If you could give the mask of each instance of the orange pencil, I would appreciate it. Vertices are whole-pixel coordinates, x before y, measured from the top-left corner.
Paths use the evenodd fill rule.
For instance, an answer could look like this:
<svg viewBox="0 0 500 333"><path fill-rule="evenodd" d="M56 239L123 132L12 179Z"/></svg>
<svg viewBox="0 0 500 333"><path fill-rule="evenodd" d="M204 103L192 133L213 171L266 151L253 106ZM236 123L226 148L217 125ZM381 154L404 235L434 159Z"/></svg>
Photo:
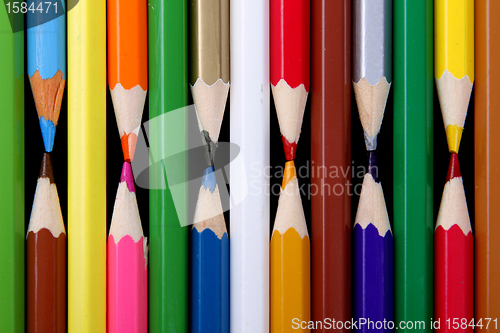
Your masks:
<svg viewBox="0 0 500 333"><path fill-rule="evenodd" d="M129 162L133 160L134 153L148 87L147 62L147 0L109 0L107 5L108 53L108 81L114 108L125 161Z"/></svg>

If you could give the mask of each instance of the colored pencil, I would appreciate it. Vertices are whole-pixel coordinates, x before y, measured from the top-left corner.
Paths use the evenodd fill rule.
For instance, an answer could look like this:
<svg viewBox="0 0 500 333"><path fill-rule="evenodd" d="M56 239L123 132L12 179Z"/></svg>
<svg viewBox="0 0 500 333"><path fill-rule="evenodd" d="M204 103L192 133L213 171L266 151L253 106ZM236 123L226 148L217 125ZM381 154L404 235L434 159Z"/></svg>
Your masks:
<svg viewBox="0 0 500 333"><path fill-rule="evenodd" d="M106 3L95 0L81 1L68 12L68 75L72 80L68 88L68 266L68 332L106 332L106 144L106 100Z"/></svg>
<svg viewBox="0 0 500 333"><path fill-rule="evenodd" d="M434 289L435 297L435 311L434 320L440 320L441 325L440 332L453 332L455 327L454 318L460 319L460 332L473 332L473 327L468 325L473 317L473 238L459 164L458 155L454 152L450 158L447 180L444 189L435 230L435 260L434 265L435 285ZM465 319L467 323L466 329L462 324Z"/></svg>
<svg viewBox="0 0 500 333"><path fill-rule="evenodd" d="M269 209L269 178L266 171L270 164L269 117L270 98L269 79L269 0L231 0L230 5L231 82L230 103L230 141L240 147L239 155L234 149L229 153L232 161L230 177L231 194L230 229L231 235L230 254L230 331L235 333L248 332L269 332L269 246L270 232ZM254 191L249 191L249 184L252 184Z"/></svg>
<svg viewBox="0 0 500 333"><path fill-rule="evenodd" d="M364 133L366 149L370 151L377 149L377 138L381 125L392 79L392 1L386 0L369 1L365 0L354 0L353 5L353 69L352 73L353 85L360 118Z"/></svg>
<svg viewBox="0 0 500 333"><path fill-rule="evenodd" d="M395 291L395 326L404 321L414 320L426 322L425 332L431 332L429 323L433 313L433 190L433 74L433 1L427 0L423 1L403 0L394 2L394 76L393 80L394 106L394 152L394 169L393 234L396 241L394 251Z"/></svg>
<svg viewBox="0 0 500 333"><path fill-rule="evenodd" d="M474 79L474 0L463 0L457 1L435 0L434 6L435 46L435 60L434 73L436 81L436 86L448 142L449 152L458 153Z"/></svg>
<svg viewBox="0 0 500 333"><path fill-rule="evenodd" d="M271 88L279 121L285 155L287 160L293 160L295 156L303 119L310 83L310 0L270 0L270 37L271 53L270 62Z"/></svg>
<svg viewBox="0 0 500 333"><path fill-rule="evenodd" d="M206 146L206 155L208 167L204 172L195 211L193 228L191 234L191 319L191 332L229 332L229 244L220 196L213 167L216 149L230 84L229 69L229 0L191 0L191 34L190 38L191 50L191 73L189 81L201 133Z"/></svg>
<svg viewBox="0 0 500 333"><path fill-rule="evenodd" d="M107 248L107 332L147 332L148 313L147 298L148 289L147 282L147 238L144 237L136 199L136 193L131 166L128 162L124 162L116 197L109 233Z"/></svg>
<svg viewBox="0 0 500 333"><path fill-rule="evenodd" d="M299 190L294 161L288 161L286 163L276 218L270 245L271 259L271 332L291 332L293 320L297 318L300 323L309 322L311 311L310 284L310 242Z"/></svg>
<svg viewBox="0 0 500 333"><path fill-rule="evenodd" d="M34 12L28 10L26 17L28 26L33 26L27 30L27 57L28 75L33 93L45 149L47 152L51 152L53 148L55 134L61 108L61 104L64 92L66 81L66 15L63 14L56 18L41 24L37 23L44 20L44 16L47 17L46 11L35 10ZM65 1L61 0L64 6Z"/></svg>
<svg viewBox="0 0 500 333"><path fill-rule="evenodd" d="M500 13L500 2L493 0L475 0L475 70L477 78L475 88L475 224L475 312L476 324L482 318L500 318L500 284L496 282L500 280L500 228L500 204L500 173L498 169L500 162L500 151L497 147L500 140L500 114L497 109L500 102L500 63L496 58L500 51L500 27L497 23ZM488 333L497 331L498 327L492 321L487 329L485 319L476 328Z"/></svg>
<svg viewBox="0 0 500 333"><path fill-rule="evenodd" d="M351 202L347 191L350 181L350 174L340 177L330 177L323 171L333 167L347 171L351 164L350 142L351 86L351 0L341 1L311 1L311 8L311 138L311 167L314 167L314 176L311 172L311 187L317 189L317 194L311 197L312 308L312 321L321 321L326 318L333 318L343 321L351 320L351 256ZM339 196L332 193L334 188L344 189ZM324 328L316 331L324 332Z"/></svg>
<svg viewBox="0 0 500 333"><path fill-rule="evenodd" d="M359 203L353 230L353 240L354 244L353 251L354 279L353 299L354 305L354 319L360 322L364 319L376 322L386 322L393 321L393 237L381 184L378 178L378 167L375 152L370 152L368 171L364 177ZM359 332L367 332L371 331L368 324L359 327ZM381 331L386 332L393 331L386 325Z"/></svg>
<svg viewBox="0 0 500 333"><path fill-rule="evenodd" d="M193 228L191 234L192 249L191 254L191 332L229 332L229 243L220 196L213 167L209 167L204 172L195 211Z"/></svg>
<svg viewBox="0 0 500 333"><path fill-rule="evenodd" d="M368 319L381 322L393 320L393 239L382 187L378 179L378 167L375 150L377 149L377 137L380 130L392 80L392 1L384 0L371 1L365 0L355 0L353 4L353 86L360 119L364 133L365 145L369 153L368 173L364 176L361 194L353 230L353 247L354 283L353 296L355 320ZM358 329L362 332L369 332L369 327L364 325ZM384 327L384 331L390 331Z"/></svg>
<svg viewBox="0 0 500 333"><path fill-rule="evenodd" d="M148 86L147 41L147 0L126 1L120 0L107 1L108 62L108 81L115 113L125 161L129 162L133 160L137 138L141 122Z"/></svg>
<svg viewBox="0 0 500 333"><path fill-rule="evenodd" d="M8 332L23 332L25 328L25 269L24 262L25 256L24 237L25 233L24 168L24 48L24 31L13 33L5 6L0 6L0 77L0 94L2 122L3 127L0 133L0 155L2 159L0 166L0 222L0 265L1 269L0 280L0 321L2 329ZM13 15L12 18L17 25L24 27L23 15Z"/></svg>
<svg viewBox="0 0 500 333"><path fill-rule="evenodd" d="M27 275L27 316L26 320L27 332L66 332L66 278L67 274L66 251L67 237L61 211L57 189L54 180L53 171L49 154L44 153L40 173L38 180L26 239Z"/></svg>
<svg viewBox="0 0 500 333"><path fill-rule="evenodd" d="M188 210L185 206L176 211L171 190L166 186L168 182L164 161L157 161L149 170L149 179L150 189L149 194L150 204L149 208L150 218L149 222L150 246L149 258L150 262L149 299L149 328L152 333L188 332L188 234L187 221L183 221L181 209ZM149 117L150 121L162 115L177 114L176 121L165 122L156 120L157 126L150 128L149 137L150 150L154 152L164 152L168 144L165 138L175 138L178 145L187 147L187 112L180 109L188 105L187 37L187 1L150 0L148 7L149 93ZM187 160L176 164L167 166L181 176L186 174Z"/></svg>
<svg viewBox="0 0 500 333"><path fill-rule="evenodd" d="M199 123L204 141L208 150L208 164L212 166L221 126L230 84L229 67L229 0L190 0L191 32L190 40L191 48L191 69L189 81Z"/></svg>

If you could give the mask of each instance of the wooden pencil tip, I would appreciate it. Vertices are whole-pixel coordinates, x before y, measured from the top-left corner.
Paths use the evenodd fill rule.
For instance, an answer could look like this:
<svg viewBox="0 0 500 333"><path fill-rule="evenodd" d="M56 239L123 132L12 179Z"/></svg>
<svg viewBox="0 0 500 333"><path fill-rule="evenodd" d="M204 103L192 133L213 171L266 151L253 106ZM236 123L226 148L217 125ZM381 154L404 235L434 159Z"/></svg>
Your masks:
<svg viewBox="0 0 500 333"><path fill-rule="evenodd" d="M120 179L120 182L126 182L129 192L133 192L136 193L133 175L130 163L128 162L124 162L123 164L122 171Z"/></svg>
<svg viewBox="0 0 500 333"><path fill-rule="evenodd" d="M44 153L43 155L39 178L48 178L50 181L50 183L55 183L54 178L53 169L51 161L50 154L48 153Z"/></svg>
<svg viewBox="0 0 500 333"><path fill-rule="evenodd" d="M459 163L458 156L456 153L452 153L450 157L450 161L447 176L447 180L445 181L449 182L451 179L461 177L461 173Z"/></svg>
<svg viewBox="0 0 500 333"><path fill-rule="evenodd" d="M285 156L288 161L294 160L295 158L297 146L297 144L296 142L290 143L283 134L282 136L282 140L285 154Z"/></svg>
<svg viewBox="0 0 500 333"><path fill-rule="evenodd" d="M285 189L289 181L295 177L296 179L296 171L293 159L292 161L287 161L285 165L284 175L282 185L282 189Z"/></svg>
<svg viewBox="0 0 500 333"><path fill-rule="evenodd" d="M124 155L124 159L127 163L133 161L136 146L137 140L137 135L134 133L128 133L130 134L125 134L121 137L121 141L122 149Z"/></svg>
<svg viewBox="0 0 500 333"><path fill-rule="evenodd" d="M446 128L446 133L449 150L452 153L458 153L461 140L462 132L463 132L463 128L458 126L459 125L448 125Z"/></svg>

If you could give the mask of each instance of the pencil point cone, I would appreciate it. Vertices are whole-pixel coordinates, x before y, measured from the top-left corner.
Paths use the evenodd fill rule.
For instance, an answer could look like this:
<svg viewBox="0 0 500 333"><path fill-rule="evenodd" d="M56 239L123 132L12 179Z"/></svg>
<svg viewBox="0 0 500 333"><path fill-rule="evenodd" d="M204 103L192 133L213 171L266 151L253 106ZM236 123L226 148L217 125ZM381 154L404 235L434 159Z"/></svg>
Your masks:
<svg viewBox="0 0 500 333"><path fill-rule="evenodd" d="M44 120L46 119L42 116L39 120L44 145L46 152L51 152L53 149L54 140L56 131L56 127L54 123L53 122L49 120Z"/></svg>
<svg viewBox="0 0 500 333"><path fill-rule="evenodd" d="M130 134L124 134L121 139L122 150L124 155L124 161L129 162L133 161L136 146L137 140L137 135L133 133L128 133Z"/></svg>
<svg viewBox="0 0 500 333"><path fill-rule="evenodd" d="M464 129L456 125L448 125L446 128L446 133L449 150L452 153L458 153L461 140L462 133Z"/></svg>
<svg viewBox="0 0 500 333"><path fill-rule="evenodd" d="M285 153L285 156L288 161L296 159L295 158L297 147L297 143L295 142L291 143L287 140L285 136L282 136L282 140Z"/></svg>

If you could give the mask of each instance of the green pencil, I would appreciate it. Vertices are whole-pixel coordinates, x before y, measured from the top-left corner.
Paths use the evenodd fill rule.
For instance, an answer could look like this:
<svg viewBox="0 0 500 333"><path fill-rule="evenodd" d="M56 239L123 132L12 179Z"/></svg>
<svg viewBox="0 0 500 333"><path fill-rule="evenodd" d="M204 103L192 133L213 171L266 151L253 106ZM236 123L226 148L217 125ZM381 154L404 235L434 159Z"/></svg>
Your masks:
<svg viewBox="0 0 500 333"><path fill-rule="evenodd" d="M150 181L150 203L149 302L149 327L151 333L188 332L188 249L187 244L188 228L180 226L179 218L184 219L182 210L187 208L174 205L171 191L153 189L168 181L164 168L169 170L168 175L175 173L180 179L185 178L187 161L172 165L167 159L152 166L149 171ZM171 148L169 138L176 138L175 145L187 147L187 111L174 111L174 121L169 117L165 122L152 119L165 113L187 106L188 102L187 55L187 1L150 0L148 5L149 57L149 114L150 124L149 137L150 149L159 157L162 152L167 157L166 151ZM182 195L176 192L176 196Z"/></svg>
<svg viewBox="0 0 500 333"><path fill-rule="evenodd" d="M0 133L0 257L0 326L2 332L24 332L25 324L24 311L25 307L24 262L24 244L25 240L24 199L24 31L13 33L5 7L2 3L0 7L0 80L0 114L2 121L2 129ZM20 20L19 25L23 26L23 15L19 14L12 19Z"/></svg>
<svg viewBox="0 0 500 333"><path fill-rule="evenodd" d="M394 5L394 161L394 205L395 303L395 321L396 327L402 321L425 321L420 325L421 333L424 324L426 332L431 332L430 321L433 311L433 153L433 0L395 0Z"/></svg>

